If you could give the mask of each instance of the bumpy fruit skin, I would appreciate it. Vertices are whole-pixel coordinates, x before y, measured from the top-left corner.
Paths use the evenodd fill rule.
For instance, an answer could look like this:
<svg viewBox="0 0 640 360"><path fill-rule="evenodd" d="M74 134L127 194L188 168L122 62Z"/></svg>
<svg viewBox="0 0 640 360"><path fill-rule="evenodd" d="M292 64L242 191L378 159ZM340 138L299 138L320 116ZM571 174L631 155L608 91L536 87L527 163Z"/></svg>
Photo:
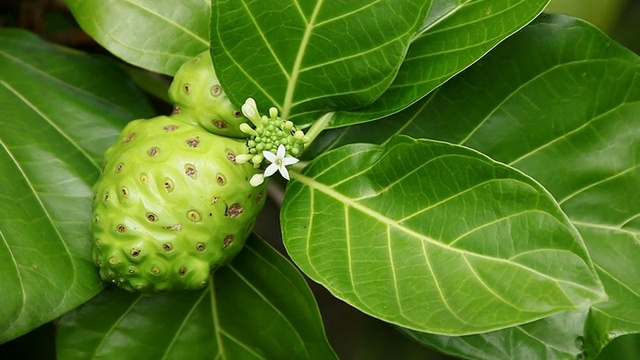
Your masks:
<svg viewBox="0 0 640 360"><path fill-rule="evenodd" d="M249 164L237 164L234 157L246 150L244 142L208 133L201 128L181 121L179 116L161 116L148 120L134 120L125 127L115 145L107 150L102 175L94 187L93 218L92 229L95 243L93 255L102 279L130 291L153 292L202 288L207 284L212 271L230 261L242 248L265 201L265 186L252 187L248 181L257 171Z"/></svg>
<svg viewBox="0 0 640 360"><path fill-rule="evenodd" d="M193 119L205 129L211 133L231 137L245 138L246 134L240 131L239 125L247 121L239 110L235 108L224 91L214 71L211 57L208 50L191 60L184 63L175 75L169 90L169 96L174 104L174 114L183 114Z"/></svg>

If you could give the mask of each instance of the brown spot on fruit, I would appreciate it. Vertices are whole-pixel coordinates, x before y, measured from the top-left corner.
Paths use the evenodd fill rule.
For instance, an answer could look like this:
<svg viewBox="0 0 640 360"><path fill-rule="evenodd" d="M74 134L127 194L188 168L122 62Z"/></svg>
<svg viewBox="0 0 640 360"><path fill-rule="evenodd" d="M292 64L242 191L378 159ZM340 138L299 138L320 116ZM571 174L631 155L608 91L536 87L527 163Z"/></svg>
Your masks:
<svg viewBox="0 0 640 360"><path fill-rule="evenodd" d="M157 221L157 216L153 213L148 213L146 216L146 217L148 221L153 222Z"/></svg>
<svg viewBox="0 0 640 360"><path fill-rule="evenodd" d="M109 194L105 194L104 197L104 201L107 202L108 202L110 198Z"/></svg>
<svg viewBox="0 0 640 360"><path fill-rule="evenodd" d="M223 248L225 248L229 246L233 241L233 235L228 235L224 238L223 243Z"/></svg>
<svg viewBox="0 0 640 360"><path fill-rule="evenodd" d="M206 249L206 245L204 243L200 242L199 241L196 245L196 250L197 250L201 252L205 250Z"/></svg>
<svg viewBox="0 0 640 360"><path fill-rule="evenodd" d="M167 226L163 227L163 229L168 230L177 231L182 230L182 226L180 224L176 224L176 225Z"/></svg>
<svg viewBox="0 0 640 360"><path fill-rule="evenodd" d="M221 86L216 84L217 85L213 85L210 89L210 92L213 97L217 97L222 93L222 89Z"/></svg>
<svg viewBox="0 0 640 360"><path fill-rule="evenodd" d="M199 222L202 220L202 216L201 215L198 211L195 210L191 210L187 212L187 216L190 221L195 222Z"/></svg>
<svg viewBox="0 0 640 360"><path fill-rule="evenodd" d="M225 216L230 216L228 217L234 218L242 213L244 209L240 204L236 203L226 207L225 212Z"/></svg>
<svg viewBox="0 0 640 360"><path fill-rule="evenodd" d="M194 148L198 146L200 141L198 137L194 138L191 138L186 141L187 145L190 147Z"/></svg>
<svg viewBox="0 0 640 360"><path fill-rule="evenodd" d="M140 255L141 251L140 249L136 248L132 248L130 251L131 256L134 257L138 257Z"/></svg>
<svg viewBox="0 0 640 360"><path fill-rule="evenodd" d="M234 163L236 162L236 157L235 153L229 150L228 150L226 154L226 158L230 161Z"/></svg>
<svg viewBox="0 0 640 360"><path fill-rule="evenodd" d="M222 186L226 184L226 178L222 173L218 173L216 176L216 180L218 184Z"/></svg>
<svg viewBox="0 0 640 360"><path fill-rule="evenodd" d="M128 143L134 139L135 137L135 133L131 133L127 135L123 141L124 143Z"/></svg>
<svg viewBox="0 0 640 360"><path fill-rule="evenodd" d="M120 173L124 167L124 164L122 163L118 163L115 168L115 171L116 173Z"/></svg>
<svg viewBox="0 0 640 360"><path fill-rule="evenodd" d="M117 227L117 231L121 233L125 232L126 230L126 229L125 225L121 224L120 223Z"/></svg>
<svg viewBox="0 0 640 360"><path fill-rule="evenodd" d="M236 110L235 109L234 113L233 113L236 118L238 118L242 117L242 113L240 111Z"/></svg>
<svg viewBox="0 0 640 360"><path fill-rule="evenodd" d="M175 114L176 115L181 113L181 107L178 105L174 105L172 112L172 114Z"/></svg>
<svg viewBox="0 0 640 360"><path fill-rule="evenodd" d="M187 269L185 267L180 267L182 268L179 268L178 273L180 276L184 276L187 272Z"/></svg>
<svg viewBox="0 0 640 360"><path fill-rule="evenodd" d="M211 204L214 204L218 202L219 201L219 197L215 196L213 196L211 202Z"/></svg>
<svg viewBox="0 0 640 360"><path fill-rule="evenodd" d="M183 90L185 94L189 94L190 92L190 85L188 84L184 84L183 86Z"/></svg>
<svg viewBox="0 0 640 360"><path fill-rule="evenodd" d="M171 125L166 125L164 128L164 129L166 132L170 132L175 131L178 127L176 125L170 124Z"/></svg>
<svg viewBox="0 0 640 360"><path fill-rule="evenodd" d="M151 268L151 272L156 275L160 273L160 271L161 271L159 267L155 266Z"/></svg>
<svg viewBox="0 0 640 360"><path fill-rule="evenodd" d="M121 188L121 193L123 197L127 197L129 193L127 188L126 187L122 187L124 188Z"/></svg>
<svg viewBox="0 0 640 360"><path fill-rule="evenodd" d="M158 147L154 146L150 148L149 148L147 152L148 156L153 157L154 157L159 153L160 149Z"/></svg>
<svg viewBox="0 0 640 360"><path fill-rule="evenodd" d="M197 172L196 167L192 164L188 164L185 164L184 168L185 170L185 174L193 179L196 179L197 177Z"/></svg>
<svg viewBox="0 0 640 360"><path fill-rule="evenodd" d="M174 184L172 180L170 179L165 179L164 184L163 184L166 191L168 192L172 192L174 189Z"/></svg>
<svg viewBox="0 0 640 360"><path fill-rule="evenodd" d="M173 248L171 244L169 243L164 243L162 246L163 250L165 250L167 252L171 251Z"/></svg>
<svg viewBox="0 0 640 360"><path fill-rule="evenodd" d="M217 128L219 129L223 129L227 127L227 123L222 120L219 120L215 119L217 120L212 120L212 124Z"/></svg>

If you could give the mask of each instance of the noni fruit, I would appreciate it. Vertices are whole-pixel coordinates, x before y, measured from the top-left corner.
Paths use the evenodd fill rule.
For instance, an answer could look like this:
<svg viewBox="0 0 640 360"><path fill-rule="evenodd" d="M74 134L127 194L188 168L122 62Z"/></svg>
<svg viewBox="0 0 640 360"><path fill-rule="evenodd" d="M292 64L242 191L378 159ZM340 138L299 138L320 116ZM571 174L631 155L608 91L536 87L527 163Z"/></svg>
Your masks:
<svg viewBox="0 0 640 360"><path fill-rule="evenodd" d="M212 271L230 261L242 248L265 201L265 186L253 187L248 180L258 171L250 164L240 164L235 161L235 156L246 151L245 141L212 134L199 127L183 122L179 116L161 116L147 120L134 120L125 127L116 143L106 151L102 174L94 187L93 218L92 229L95 243L93 255L102 279L130 291L153 292L203 288L207 284Z"/></svg>
<svg viewBox="0 0 640 360"><path fill-rule="evenodd" d="M193 119L205 129L212 133L225 136L243 138L247 136L239 129L239 125L247 121L240 110L235 108L222 88L214 70L210 54L208 50L181 65L170 86L169 95L171 100L174 104L174 114L183 114Z"/></svg>

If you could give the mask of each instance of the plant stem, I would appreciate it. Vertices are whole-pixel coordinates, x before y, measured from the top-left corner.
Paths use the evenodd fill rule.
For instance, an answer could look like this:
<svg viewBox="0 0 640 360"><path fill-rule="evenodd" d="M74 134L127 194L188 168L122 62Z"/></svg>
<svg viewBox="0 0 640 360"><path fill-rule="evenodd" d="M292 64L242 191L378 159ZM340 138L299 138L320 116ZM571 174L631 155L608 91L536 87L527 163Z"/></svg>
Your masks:
<svg viewBox="0 0 640 360"><path fill-rule="evenodd" d="M331 119L333 118L334 112L330 112L325 114L321 117L315 122L313 124L309 129L305 135L308 140L306 147L308 147L315 139L328 125Z"/></svg>

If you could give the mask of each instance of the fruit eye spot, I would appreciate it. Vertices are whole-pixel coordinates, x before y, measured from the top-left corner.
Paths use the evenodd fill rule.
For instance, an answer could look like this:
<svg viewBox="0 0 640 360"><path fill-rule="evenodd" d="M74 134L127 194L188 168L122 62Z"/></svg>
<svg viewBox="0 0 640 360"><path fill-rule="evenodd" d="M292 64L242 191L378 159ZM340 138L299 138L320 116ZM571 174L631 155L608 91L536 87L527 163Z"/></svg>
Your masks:
<svg viewBox="0 0 640 360"><path fill-rule="evenodd" d="M141 183L146 185L148 182L148 178L146 174L141 174L140 177L140 181Z"/></svg>
<svg viewBox="0 0 640 360"><path fill-rule="evenodd" d="M151 157L152 157L156 156L159 152L160 151L159 148L154 146L155 147L151 147L147 152L147 154Z"/></svg>
<svg viewBox="0 0 640 360"><path fill-rule="evenodd" d="M113 256L108 259L109 264L113 266L114 265L118 264L118 261L115 256L114 258Z"/></svg>
<svg viewBox="0 0 640 360"><path fill-rule="evenodd" d="M124 164L123 163L119 163L119 165L118 163L115 169L116 174L117 173L121 172L124 166Z"/></svg>
<svg viewBox="0 0 640 360"><path fill-rule="evenodd" d="M228 206L225 210L225 216L229 216L229 217L233 218L239 215L243 212L244 208L240 205L236 203L235 203L230 206Z"/></svg>
<svg viewBox="0 0 640 360"><path fill-rule="evenodd" d="M181 276L184 276L186 274L187 270L186 268L182 267L178 270L178 274Z"/></svg>
<svg viewBox="0 0 640 360"><path fill-rule="evenodd" d="M125 225L121 224L117 226L117 231L121 233L125 232L126 230L126 229Z"/></svg>
<svg viewBox="0 0 640 360"><path fill-rule="evenodd" d="M94 218L94 222L97 223L100 221L100 217L99 216L95 216Z"/></svg>
<svg viewBox="0 0 640 360"><path fill-rule="evenodd" d="M163 249L168 252L172 250L172 245L169 243L164 243L162 246Z"/></svg>
<svg viewBox="0 0 640 360"><path fill-rule="evenodd" d="M167 230L172 230L177 231L182 230L182 226L180 224L177 224L175 225L168 226L162 227Z"/></svg>
<svg viewBox="0 0 640 360"><path fill-rule="evenodd" d="M132 248L130 252L130 253L132 257L136 257L140 255L141 251L141 250L136 248Z"/></svg>
<svg viewBox="0 0 640 360"><path fill-rule="evenodd" d="M108 202L110 197L109 198L109 194L105 194L104 197L104 201L107 202Z"/></svg>
<svg viewBox="0 0 640 360"><path fill-rule="evenodd" d="M220 85L215 85L211 87L210 91L212 96L217 97L222 93L222 89Z"/></svg>
<svg viewBox="0 0 640 360"><path fill-rule="evenodd" d="M219 173L216 176L216 180L219 185L225 185L226 183L226 178L223 174Z"/></svg>
<svg viewBox="0 0 640 360"><path fill-rule="evenodd" d="M263 193L264 192L260 191L257 196L256 199L257 203L260 204L263 198Z"/></svg>
<svg viewBox="0 0 640 360"><path fill-rule="evenodd" d="M127 197L129 193L128 194L128 189L125 187L124 186L121 190L122 195L125 197Z"/></svg>
<svg viewBox="0 0 640 360"><path fill-rule="evenodd" d="M238 118L242 117L242 113L241 112L236 110L234 113L234 115L237 119Z"/></svg>
<svg viewBox="0 0 640 360"><path fill-rule="evenodd" d="M215 196L213 197L212 198L211 203L214 204L218 202L219 201L219 197Z"/></svg>
<svg viewBox="0 0 640 360"><path fill-rule="evenodd" d="M229 246L233 241L233 237L232 235L228 235L224 238L223 243L223 248L225 248Z"/></svg>
<svg viewBox="0 0 640 360"><path fill-rule="evenodd" d="M160 268L154 266L153 268L152 266L151 272L154 274L159 274L160 272Z"/></svg>
<svg viewBox="0 0 640 360"><path fill-rule="evenodd" d="M193 222L199 222L202 220L202 216L201 215L198 211L194 210L191 210L187 212L187 217Z"/></svg>
<svg viewBox="0 0 640 360"><path fill-rule="evenodd" d="M167 192L172 192L174 190L174 186L173 182L169 179L165 179L164 183L164 187Z"/></svg>
<svg viewBox="0 0 640 360"><path fill-rule="evenodd" d="M219 129L223 129L227 127L227 123L221 120L212 120L213 125L217 128Z"/></svg>
<svg viewBox="0 0 640 360"><path fill-rule="evenodd" d="M179 114L181 113L181 109L179 105L176 105L173 107L172 114Z"/></svg>
<svg viewBox="0 0 640 360"><path fill-rule="evenodd" d="M185 164L185 174L190 177L194 179L198 178L197 177L197 171L194 165L190 164Z"/></svg>
<svg viewBox="0 0 640 360"><path fill-rule="evenodd" d="M153 222L155 222L157 220L157 216L156 215L152 213L148 213L146 217L148 221Z"/></svg>
<svg viewBox="0 0 640 360"><path fill-rule="evenodd" d="M183 90L185 94L189 94L190 92L190 86L189 84L185 84L183 87Z"/></svg>
<svg viewBox="0 0 640 360"><path fill-rule="evenodd" d="M196 249L201 252L205 250L206 249L206 245L204 243L198 242L196 245Z"/></svg>
<svg viewBox="0 0 640 360"><path fill-rule="evenodd" d="M235 152L234 154L231 150L227 151L226 156L227 159L232 162L235 163L236 157Z"/></svg>
<svg viewBox="0 0 640 360"><path fill-rule="evenodd" d="M125 143L127 143L133 140L135 136L135 133L129 133L131 134L127 135L123 141Z"/></svg>
<svg viewBox="0 0 640 360"><path fill-rule="evenodd" d="M129 274L134 274L136 272L136 268L134 267L130 267L128 270Z"/></svg>
<svg viewBox="0 0 640 360"><path fill-rule="evenodd" d="M164 127L164 130L167 132L171 132L177 129L177 126L175 125L168 125Z"/></svg>
<svg viewBox="0 0 640 360"><path fill-rule="evenodd" d="M199 144L199 139L197 138L190 138L192 139L188 139L186 142L189 147L193 147L194 148L198 146Z"/></svg>

